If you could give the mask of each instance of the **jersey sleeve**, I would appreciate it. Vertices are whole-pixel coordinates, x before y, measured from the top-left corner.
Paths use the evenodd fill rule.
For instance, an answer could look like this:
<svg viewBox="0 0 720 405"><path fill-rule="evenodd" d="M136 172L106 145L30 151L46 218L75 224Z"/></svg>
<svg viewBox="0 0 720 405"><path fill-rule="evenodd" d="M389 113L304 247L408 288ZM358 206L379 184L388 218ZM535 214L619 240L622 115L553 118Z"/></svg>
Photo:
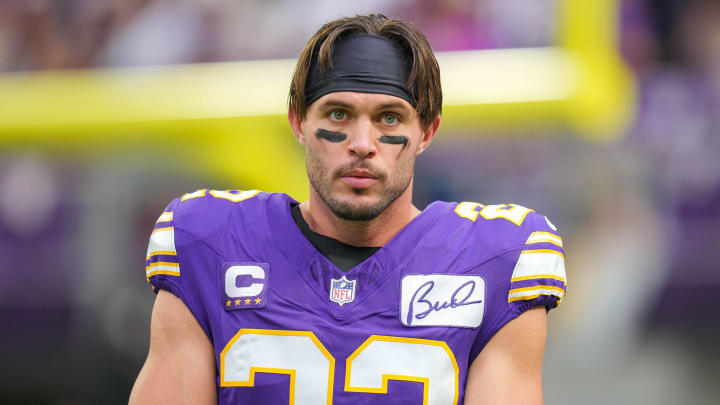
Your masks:
<svg viewBox="0 0 720 405"><path fill-rule="evenodd" d="M145 276L155 291L166 290L179 298L193 315L209 337L213 336L214 321L217 317L221 301L220 266L227 261L226 256L228 250L235 242L227 228L228 219L233 205L225 203L229 199L247 196L240 193L215 192L202 189L182 196L172 201L160 215L150 236L146 257Z"/></svg>
<svg viewBox="0 0 720 405"><path fill-rule="evenodd" d="M158 218L154 226L150 236L146 255L145 270L146 279L153 287L156 294L159 289L164 289L181 298L185 297L180 284L181 268L175 241L175 229L174 212L180 202L179 199L174 199L167 207Z"/></svg>
<svg viewBox="0 0 720 405"><path fill-rule="evenodd" d="M202 221L198 212L193 212L192 204L188 204L187 200L205 194L196 192L185 195L172 201L158 218L150 235L146 257L145 276L155 292L166 290L179 298L194 316L208 337L212 337L211 316L207 300L212 300L216 282L213 272L202 271L214 268L209 261L212 256L204 253L204 245L191 233L183 227L193 220Z"/></svg>
<svg viewBox="0 0 720 405"><path fill-rule="evenodd" d="M496 289L487 293L496 304L492 305L493 311L488 317L488 323L480 330L471 350L471 359L475 358L496 333L508 323L530 309L543 305L548 311L556 307L565 297L567 280L565 270L563 242L554 225L544 216L531 211L521 224L517 224L521 228L508 237L503 254L497 256L495 267L497 271L491 281Z"/></svg>
<svg viewBox="0 0 720 405"><path fill-rule="evenodd" d="M512 312L519 314L535 306L544 306L549 310L556 307L565 297L567 281L565 269L563 242L554 225L544 216L533 213L530 223L530 229L525 233L527 237L521 250L511 275L507 299L508 304Z"/></svg>

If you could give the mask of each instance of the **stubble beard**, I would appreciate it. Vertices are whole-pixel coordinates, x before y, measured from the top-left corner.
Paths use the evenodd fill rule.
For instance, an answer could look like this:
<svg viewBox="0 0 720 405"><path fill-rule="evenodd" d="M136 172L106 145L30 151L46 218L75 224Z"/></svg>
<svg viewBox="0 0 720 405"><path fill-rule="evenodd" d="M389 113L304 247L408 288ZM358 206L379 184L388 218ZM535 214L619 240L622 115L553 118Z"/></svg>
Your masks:
<svg viewBox="0 0 720 405"><path fill-rule="evenodd" d="M306 160L306 166L308 178L311 185L333 214L344 220L353 221L369 221L375 219L381 214L406 191L412 180L412 174L415 162L410 162L409 167L404 168L389 176L374 169L362 160L335 170L330 176L330 170L309 152ZM341 174L354 169L360 169L367 170L381 182L387 179L387 185L380 196L379 200L374 203L366 204L354 204L340 200L333 195L332 188L333 181L339 178Z"/></svg>

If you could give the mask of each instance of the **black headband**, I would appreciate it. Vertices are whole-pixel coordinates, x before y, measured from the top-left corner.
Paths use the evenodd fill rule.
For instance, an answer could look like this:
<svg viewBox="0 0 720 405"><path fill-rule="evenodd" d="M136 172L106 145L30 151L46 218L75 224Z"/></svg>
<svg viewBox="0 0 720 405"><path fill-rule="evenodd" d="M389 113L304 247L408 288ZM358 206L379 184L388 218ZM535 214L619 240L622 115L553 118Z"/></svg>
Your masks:
<svg viewBox="0 0 720 405"><path fill-rule="evenodd" d="M332 53L332 68L325 71L321 69L315 55L306 84L305 95L306 107L321 97L329 93L343 91L386 94L402 98L416 108L417 102L411 95L407 85L407 80L410 73L410 62L396 44L386 38L370 34L353 34L335 41Z"/></svg>

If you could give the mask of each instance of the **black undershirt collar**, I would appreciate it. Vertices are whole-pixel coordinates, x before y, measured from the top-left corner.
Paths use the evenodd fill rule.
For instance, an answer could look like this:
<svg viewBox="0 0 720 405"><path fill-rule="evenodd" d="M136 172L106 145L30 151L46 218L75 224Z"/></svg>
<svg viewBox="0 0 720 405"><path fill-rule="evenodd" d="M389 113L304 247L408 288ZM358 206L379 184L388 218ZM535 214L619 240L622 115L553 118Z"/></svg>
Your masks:
<svg viewBox="0 0 720 405"><path fill-rule="evenodd" d="M381 247L358 247L345 244L337 240L317 233L311 230L309 226L303 217L299 205L292 205L291 210L292 218L302 233L310 243L339 269L346 272L358 265L374 254Z"/></svg>

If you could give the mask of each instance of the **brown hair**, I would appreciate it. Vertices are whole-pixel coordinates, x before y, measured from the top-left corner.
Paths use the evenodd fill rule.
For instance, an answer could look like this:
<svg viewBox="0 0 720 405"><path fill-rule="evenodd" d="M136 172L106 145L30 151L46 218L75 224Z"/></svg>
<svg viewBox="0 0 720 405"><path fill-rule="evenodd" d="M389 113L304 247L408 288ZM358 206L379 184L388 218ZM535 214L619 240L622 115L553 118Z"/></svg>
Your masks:
<svg viewBox="0 0 720 405"><path fill-rule="evenodd" d="M306 84L313 60L316 58L321 68L325 70L332 67L332 47L336 40L350 34L361 33L378 35L394 42L413 61L407 84L411 97L418 101L416 108L423 128L428 128L442 111L442 94L438 64L427 40L421 31L411 24L395 19L390 19L381 14L370 14L337 19L322 26L310 39L299 56L292 80L289 95L289 106L298 117L305 118L308 107L305 103L305 92Z"/></svg>

